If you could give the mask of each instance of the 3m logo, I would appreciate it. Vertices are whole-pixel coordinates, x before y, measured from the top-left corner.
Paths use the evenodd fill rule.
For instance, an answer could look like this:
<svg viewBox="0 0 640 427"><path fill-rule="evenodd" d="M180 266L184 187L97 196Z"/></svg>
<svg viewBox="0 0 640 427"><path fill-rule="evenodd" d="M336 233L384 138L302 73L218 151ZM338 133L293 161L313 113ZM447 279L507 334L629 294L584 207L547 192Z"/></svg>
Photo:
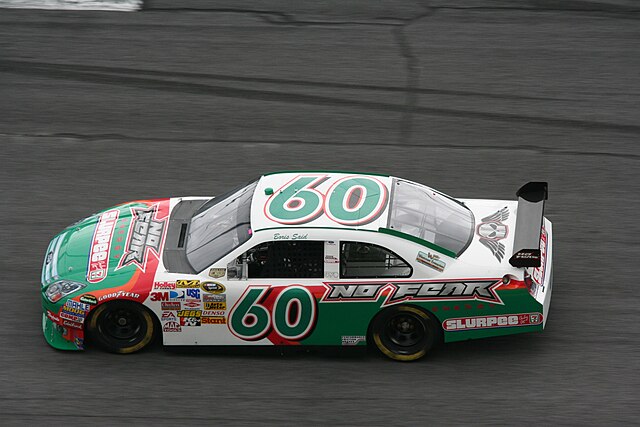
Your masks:
<svg viewBox="0 0 640 427"><path fill-rule="evenodd" d="M162 301L169 301L169 292L152 292L150 295L150 300L155 302Z"/></svg>

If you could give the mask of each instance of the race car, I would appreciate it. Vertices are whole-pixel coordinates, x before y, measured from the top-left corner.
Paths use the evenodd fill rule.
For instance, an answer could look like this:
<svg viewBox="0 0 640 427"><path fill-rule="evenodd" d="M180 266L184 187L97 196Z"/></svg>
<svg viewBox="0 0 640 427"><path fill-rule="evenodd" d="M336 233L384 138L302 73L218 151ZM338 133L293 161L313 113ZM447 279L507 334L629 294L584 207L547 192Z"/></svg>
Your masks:
<svg viewBox="0 0 640 427"><path fill-rule="evenodd" d="M393 360L409 361L421 358L439 343L543 330L548 316L552 284L552 223L542 215L548 187L545 182L531 182L518 189L516 201L454 198L419 183L385 175L322 171L288 171L268 174L217 197L186 197L135 201L109 208L69 226L49 242L42 271L43 332L48 344L59 350L83 349L86 340L114 353L133 353L146 347L158 336L166 346L200 345L371 346Z"/></svg>

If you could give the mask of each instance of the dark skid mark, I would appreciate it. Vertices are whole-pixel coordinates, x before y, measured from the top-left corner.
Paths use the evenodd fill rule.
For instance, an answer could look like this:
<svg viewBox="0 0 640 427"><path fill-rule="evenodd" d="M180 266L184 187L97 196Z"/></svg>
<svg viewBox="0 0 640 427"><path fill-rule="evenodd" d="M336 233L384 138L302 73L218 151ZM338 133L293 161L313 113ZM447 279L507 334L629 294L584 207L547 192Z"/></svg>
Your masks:
<svg viewBox="0 0 640 427"><path fill-rule="evenodd" d="M76 71L84 71L94 73L139 75L143 76L178 77L219 81L255 83L261 83L340 89L363 90L403 93L407 91L407 87L397 86L385 86L302 80L269 78L265 77L246 77L230 75L173 71L164 71L117 67L111 67L90 65L50 63L30 61L0 60L0 64L5 63L10 65L46 67L48 69L52 69ZM489 98L494 99L531 100L552 101L571 101L565 98L524 96L516 95L484 93L480 92L419 88L411 88L413 92L421 94L450 95L455 96Z"/></svg>
<svg viewBox="0 0 640 427"><path fill-rule="evenodd" d="M378 102L353 100L333 97L260 90L234 88L196 83L173 81L125 75L77 71L69 68L38 65L27 62L0 60L0 72L35 75L48 78L55 78L154 90L254 100L299 104L359 108L369 110L402 113L406 112L407 105ZM536 125L583 129L604 130L640 134L640 125L627 125L584 120L549 118L502 113L483 112L416 106L410 112L421 115L520 123Z"/></svg>

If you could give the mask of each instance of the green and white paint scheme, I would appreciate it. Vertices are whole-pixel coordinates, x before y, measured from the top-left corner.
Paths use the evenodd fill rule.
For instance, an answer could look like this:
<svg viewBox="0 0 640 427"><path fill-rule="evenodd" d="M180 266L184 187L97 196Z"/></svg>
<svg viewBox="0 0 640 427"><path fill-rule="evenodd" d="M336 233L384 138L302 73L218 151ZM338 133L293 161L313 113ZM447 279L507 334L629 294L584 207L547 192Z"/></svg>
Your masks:
<svg viewBox="0 0 640 427"><path fill-rule="evenodd" d="M57 349L80 349L93 312L103 304L125 300L144 306L155 318L154 327L165 345L365 345L370 341L372 320L381 312L400 306L416 307L436 321L442 338L447 342L542 330L548 317L552 283L552 224L546 217L542 221L540 247L543 256L541 267L514 268L509 262L517 232L518 202L480 199L454 199L420 184L384 175L321 171L299 171L268 174L258 179L250 201L250 222L247 239L237 239L219 253L224 254L197 271L188 265L178 267L166 261L174 251L189 260L190 218L181 218L181 206L189 204L198 208L209 201L211 197L186 197L132 202L108 209L69 227L53 239L48 247L42 275L43 329L47 342ZM408 186L436 203L453 204L468 212L469 240L459 247L446 246L429 234L427 225L397 227L394 222L403 215L396 210L400 185ZM258 246L281 241L319 242L324 252L322 270L316 277L251 278L245 265L249 251ZM345 277L342 242L355 242L382 247L411 266L407 277ZM440 213L452 214L434 205L433 212L425 212L437 227L451 218L439 218ZM70 283L63 291L72 291L56 300L54 285Z"/></svg>

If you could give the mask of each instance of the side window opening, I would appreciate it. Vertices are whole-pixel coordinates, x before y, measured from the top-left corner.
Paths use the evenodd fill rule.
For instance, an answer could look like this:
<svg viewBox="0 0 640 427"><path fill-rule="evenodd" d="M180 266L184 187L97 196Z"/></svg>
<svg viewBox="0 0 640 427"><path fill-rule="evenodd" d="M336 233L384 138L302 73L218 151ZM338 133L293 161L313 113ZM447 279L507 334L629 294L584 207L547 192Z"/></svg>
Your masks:
<svg viewBox="0 0 640 427"><path fill-rule="evenodd" d="M359 242L345 242L341 242L340 275L341 278L399 278L410 277L412 274L412 269L410 265L395 253L380 246L372 244Z"/></svg>
<svg viewBox="0 0 640 427"><path fill-rule="evenodd" d="M324 278L324 241L276 241L262 243L252 248L239 258L238 262L246 262L247 279L261 278Z"/></svg>

